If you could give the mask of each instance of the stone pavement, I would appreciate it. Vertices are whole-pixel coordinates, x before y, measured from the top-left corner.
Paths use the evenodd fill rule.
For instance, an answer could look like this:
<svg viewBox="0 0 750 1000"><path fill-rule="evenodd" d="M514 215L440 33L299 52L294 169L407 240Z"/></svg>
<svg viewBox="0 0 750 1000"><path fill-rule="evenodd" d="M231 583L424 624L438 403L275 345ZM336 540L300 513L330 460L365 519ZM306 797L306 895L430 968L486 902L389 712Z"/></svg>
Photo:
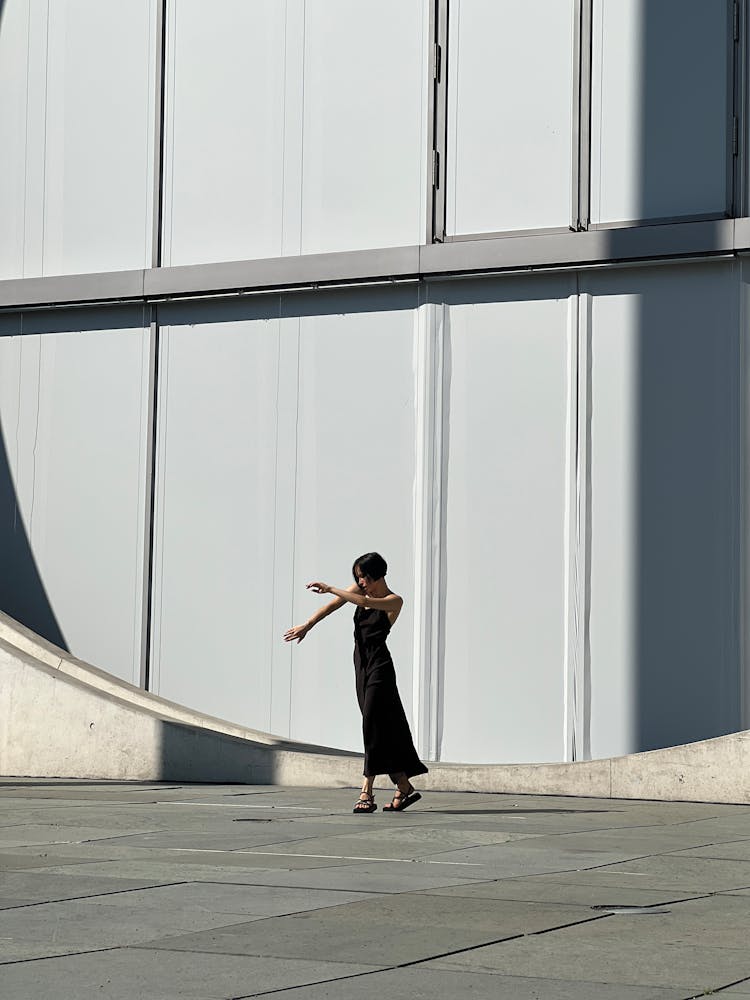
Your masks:
<svg viewBox="0 0 750 1000"><path fill-rule="evenodd" d="M403 814L352 816L352 790L8 779L0 779L0 997L4 1000L89 1000L169 1000L274 996L292 1000L394 998L544 1000L681 1000L716 993L737 1000L750 997L750 807L481 794L430 793Z"/></svg>

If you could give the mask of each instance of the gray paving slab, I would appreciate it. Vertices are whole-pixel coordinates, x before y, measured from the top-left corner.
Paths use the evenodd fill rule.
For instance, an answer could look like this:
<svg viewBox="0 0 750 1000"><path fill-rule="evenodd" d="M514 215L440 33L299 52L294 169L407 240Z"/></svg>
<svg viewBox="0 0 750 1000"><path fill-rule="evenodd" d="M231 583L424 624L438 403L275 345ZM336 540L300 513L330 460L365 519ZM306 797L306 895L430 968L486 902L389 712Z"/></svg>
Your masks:
<svg viewBox="0 0 750 1000"><path fill-rule="evenodd" d="M75 877L68 874L51 874L36 870L32 872L6 872L0 875L0 892L3 896L12 894L22 896L30 903L51 902L84 897L94 897L103 894L151 887L164 884L160 879L142 879L126 877L121 879L83 875L76 871Z"/></svg>
<svg viewBox="0 0 750 1000"><path fill-rule="evenodd" d="M575 873L559 873L556 878L559 882L641 889L674 891L685 894L695 894L715 892L725 892L733 889L750 887L750 864L742 862L688 857L677 855L662 855L649 858L639 859Z"/></svg>
<svg viewBox="0 0 750 1000"><path fill-rule="evenodd" d="M426 963L425 968L455 971L495 972L503 975L556 979L575 984L618 984L651 988L658 987L684 990L683 996L691 997L703 991L717 989L750 974L750 960L746 952L735 949L701 948L676 944L663 945L656 951L630 941L625 932L619 942L599 940L589 927L574 928L554 939L547 935L541 945L533 939L522 939L481 949L466 955Z"/></svg>
<svg viewBox="0 0 750 1000"><path fill-rule="evenodd" d="M554 904L455 899L404 894L385 898L376 897L355 903L243 925L229 926L202 933L163 938L150 944L153 948L245 954L281 958L312 958L324 955L347 963L361 959L364 953L374 965L387 965L413 961L521 934L534 933L590 918L590 913L579 907Z"/></svg>
<svg viewBox="0 0 750 1000"><path fill-rule="evenodd" d="M343 836L316 837L287 842L286 849L291 853L321 853L346 857L385 859L407 859L426 858L455 849L486 845L504 844L526 836L499 831L494 833L438 828L406 828L396 829L388 828L383 821L378 829L353 831Z"/></svg>
<svg viewBox="0 0 750 1000"><path fill-rule="evenodd" d="M0 852L12 848L77 844L122 838L124 832L122 829L69 826L54 824L36 825L6 828L0 832ZM150 831L144 827L139 830L137 826L128 836L147 835Z"/></svg>
<svg viewBox="0 0 750 1000"><path fill-rule="evenodd" d="M282 962L251 957L126 949L114 949L110 951L25 962L2 967L3 994L14 1000L37 1000L41 997L53 997L57 1000L192 1000L226 1000L244 995L301 987L303 991L313 988L309 984L331 981L343 976L345 983L353 982L352 977L372 970L368 965L289 960Z"/></svg>
<svg viewBox="0 0 750 1000"><path fill-rule="evenodd" d="M264 884L317 888L346 889L380 893L392 893L409 892L425 889L461 885L471 882L471 877L456 877L446 872L443 866L426 863L377 862L379 863L348 864L344 866L291 871L271 870L243 873L241 878L259 885Z"/></svg>
<svg viewBox="0 0 750 1000"><path fill-rule="evenodd" d="M675 852L684 857L698 857L725 860L738 860L750 862L750 839L744 840L713 844L708 846Z"/></svg>
<svg viewBox="0 0 750 1000"><path fill-rule="evenodd" d="M125 846L132 848L154 848L192 850L233 851L256 847L274 847L280 844L287 844L292 851L294 842L308 840L309 836L304 827L295 829L286 824L280 829L278 825L272 823L267 826L257 827L247 826L226 832L214 832L171 830L129 835Z"/></svg>
<svg viewBox="0 0 750 1000"><path fill-rule="evenodd" d="M426 894L456 897L556 902L592 907L648 907L679 901L692 896L682 896L670 890L653 890L622 888L615 886L597 886L555 882L544 876L513 880L504 880L425 889L420 891Z"/></svg>
<svg viewBox="0 0 750 1000"><path fill-rule="evenodd" d="M73 857L52 851L48 852L35 850L14 849L0 855L0 872L9 871L20 871L38 868L47 868L52 865L61 870L70 866L75 866L86 863L87 857Z"/></svg>
<svg viewBox="0 0 750 1000"><path fill-rule="evenodd" d="M419 806L399 816L352 817L353 788L315 789L139 783L0 781L0 902L0 946L4 945L3 997L11 974L13 1000L44 996L155 997L233 998L276 989L310 1000L322 998L499 996L524 999L676 1000L745 978L733 995L750 994L748 961L750 862L743 851L750 838L750 807L505 795L426 793ZM610 914L601 907L650 907L648 915ZM394 963L422 963L394 970ZM379 803L391 797L383 787Z"/></svg>
<svg viewBox="0 0 750 1000"><path fill-rule="evenodd" d="M682 824L673 827L657 826L607 830L530 838L525 844L530 850L545 850L563 847L570 850L593 851L615 851L635 857L659 853L682 852L693 849L705 850L708 845L720 847L719 841L695 830L691 824ZM723 838L727 841L736 840L736 835L729 833Z"/></svg>
<svg viewBox="0 0 750 1000"><path fill-rule="evenodd" d="M245 884L254 884L256 878L275 871L273 868L198 864L151 860L147 859L141 862L128 860L112 861L101 860L78 865L75 870L84 873L88 876L101 876L107 878L127 880L132 877L160 882L201 881L212 881ZM57 875L69 872L69 867L52 867L37 869L47 874Z"/></svg>
<svg viewBox="0 0 750 1000"><path fill-rule="evenodd" d="M626 850L593 851L569 849L563 844L556 846L551 845L545 850L536 850L527 839L501 845L443 852L430 858L447 866L468 865L482 872L485 877L507 878L530 874L575 871L612 865L635 856Z"/></svg>
<svg viewBox="0 0 750 1000"><path fill-rule="evenodd" d="M634 985L677 986L695 989L716 988L750 973L750 902L733 897L732 901L709 897L651 910L647 913L616 915L545 935L541 947L527 940L518 940L438 960L440 968L466 968L487 971L492 967L505 974L538 976L555 975L560 978L629 983Z"/></svg>
<svg viewBox="0 0 750 1000"><path fill-rule="evenodd" d="M387 970L360 977L342 980L319 986L311 985L286 991L283 1000L382 1000L387 997L402 1000L434 1000L439 997L454 1000L465 997L475 1000L595 1000L685 1000L685 991L676 989L630 986L619 984L568 982L558 979L526 978L468 972L460 973L430 969L421 966L414 968Z"/></svg>
<svg viewBox="0 0 750 1000"><path fill-rule="evenodd" d="M214 914L197 906L175 910L153 910L134 902L129 906L113 905L109 902L117 896L88 900L41 904L21 909L0 911L0 963L63 953L115 947L154 939L158 936L209 928L248 920L246 915L222 913Z"/></svg>
<svg viewBox="0 0 750 1000"><path fill-rule="evenodd" d="M81 902L124 908L140 907L141 912L148 910L162 910L167 911L197 909L218 916L225 914L253 915L261 918L290 914L346 904L367 898L365 894L357 892L301 889L271 886L241 885L221 883L188 883L168 886L132 890L104 896L92 897Z"/></svg>
<svg viewBox="0 0 750 1000"><path fill-rule="evenodd" d="M294 854L285 849L262 846L256 849L237 849L228 851L209 848L160 848L130 847L123 840L100 843L89 843L82 845L65 845L67 851L72 852L64 858L54 861L56 855L50 852L46 867L58 866L62 864L86 864L94 862L122 862L122 870L126 871L129 863L147 862L211 864L220 867L275 867L297 869L344 865L348 863L347 859L332 855L314 855ZM42 860L36 867L45 867L45 853L40 854L36 848L15 848L4 856L14 859L14 864L8 863L7 868L20 869L30 867L35 860ZM0 870L2 867L2 855L0 855Z"/></svg>

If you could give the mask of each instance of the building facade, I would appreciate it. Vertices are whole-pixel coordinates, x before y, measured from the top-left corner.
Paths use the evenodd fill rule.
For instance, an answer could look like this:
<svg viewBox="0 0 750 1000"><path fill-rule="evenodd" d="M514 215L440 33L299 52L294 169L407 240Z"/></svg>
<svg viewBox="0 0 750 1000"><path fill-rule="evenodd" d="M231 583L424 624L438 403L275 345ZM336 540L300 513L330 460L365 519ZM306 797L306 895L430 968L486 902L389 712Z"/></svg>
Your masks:
<svg viewBox="0 0 750 1000"><path fill-rule="evenodd" d="M304 741L358 750L360 738L346 609L292 648L280 636L320 604L303 586L311 578L346 586L353 557L375 548L389 560L389 583L407 602L390 643L419 751L427 759L472 762L578 760L667 746L737 731L750 724L747 648L748 349L747 14L745 0L383 0L377 5L337 0L4 0L0 5L0 412L0 607L85 660L157 694L247 726Z"/></svg>

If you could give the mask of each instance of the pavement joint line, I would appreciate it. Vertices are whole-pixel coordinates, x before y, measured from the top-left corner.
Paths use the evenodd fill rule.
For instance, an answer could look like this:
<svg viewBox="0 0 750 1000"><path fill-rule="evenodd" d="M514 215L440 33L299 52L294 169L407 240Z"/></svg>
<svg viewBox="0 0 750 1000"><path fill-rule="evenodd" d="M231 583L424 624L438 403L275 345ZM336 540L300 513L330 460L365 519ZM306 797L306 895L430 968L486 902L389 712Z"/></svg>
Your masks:
<svg viewBox="0 0 750 1000"><path fill-rule="evenodd" d="M318 854L309 854L278 852L258 850L228 850L193 848L164 848L171 852L224 854L301 858L360 861L373 862L402 863L453 865L467 867L484 867L484 863L454 862L412 858L411 859L328 855Z"/></svg>
<svg viewBox="0 0 750 1000"><path fill-rule="evenodd" d="M80 896L66 897L23 903L14 906L4 907L0 913L4 913L13 910L43 906L54 904L88 900L130 892L136 892L147 891L152 889L194 884L194 880L183 880L181 881L162 883L151 885L110 890L106 892L96 893Z"/></svg>
<svg viewBox="0 0 750 1000"><path fill-rule="evenodd" d="M312 982L308 982L294 986L280 987L264 991L232 997L231 1000L252 1000L256 997L266 996L279 993L290 991L294 989L301 989L313 986L323 985L374 975L385 972L395 971L400 967L396 966L385 966L363 972L351 974L323 980L316 980Z"/></svg>
<svg viewBox="0 0 750 1000"><path fill-rule="evenodd" d="M708 992L705 990L697 994L692 994L688 997L682 999L684 1000L700 1000L704 997L724 992L725 990L741 984L750 982L750 977L745 977L743 978L712 989Z"/></svg>
<svg viewBox="0 0 750 1000"><path fill-rule="evenodd" d="M0 966L5 966L30 963L55 959L61 959L118 950L122 948L122 944L103 948L91 949L80 951L67 952L62 954L52 955L45 955L28 958L9 960L7 961L0 959Z"/></svg>

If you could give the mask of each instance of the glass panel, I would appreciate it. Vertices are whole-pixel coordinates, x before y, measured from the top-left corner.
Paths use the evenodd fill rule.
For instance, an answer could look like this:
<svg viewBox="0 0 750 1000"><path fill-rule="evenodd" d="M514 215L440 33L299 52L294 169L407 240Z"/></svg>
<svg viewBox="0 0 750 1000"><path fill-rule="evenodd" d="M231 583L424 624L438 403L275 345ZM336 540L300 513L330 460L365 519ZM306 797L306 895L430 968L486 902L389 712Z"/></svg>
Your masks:
<svg viewBox="0 0 750 1000"><path fill-rule="evenodd" d="M728 201L727 160L731 110L729 104L730 4L717 0L594 0L591 190L591 222L600 223L725 213Z"/></svg>
<svg viewBox="0 0 750 1000"><path fill-rule="evenodd" d="M573 0L538 0L534 4L507 0L452 0L450 7L448 76L447 231L449 235L570 226L571 221L573 70Z"/></svg>

